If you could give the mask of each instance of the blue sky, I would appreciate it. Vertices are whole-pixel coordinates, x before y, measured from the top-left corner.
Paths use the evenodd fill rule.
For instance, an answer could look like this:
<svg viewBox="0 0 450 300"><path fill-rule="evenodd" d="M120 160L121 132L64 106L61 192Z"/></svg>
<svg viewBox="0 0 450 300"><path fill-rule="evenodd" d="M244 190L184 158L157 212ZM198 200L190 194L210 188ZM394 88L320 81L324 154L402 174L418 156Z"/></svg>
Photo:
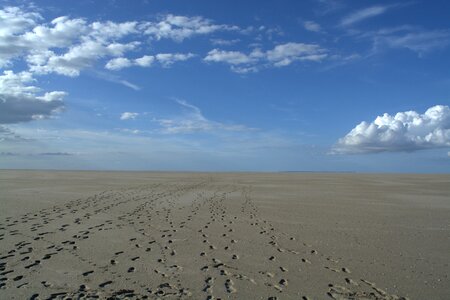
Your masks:
<svg viewBox="0 0 450 300"><path fill-rule="evenodd" d="M81 1L66 3L62 1L1 1L0 20L0 168L234 171L281 171L285 170L382 172L450 172L450 22L448 15L450 4L446 1L351 1L329 0L287 1Z"/></svg>

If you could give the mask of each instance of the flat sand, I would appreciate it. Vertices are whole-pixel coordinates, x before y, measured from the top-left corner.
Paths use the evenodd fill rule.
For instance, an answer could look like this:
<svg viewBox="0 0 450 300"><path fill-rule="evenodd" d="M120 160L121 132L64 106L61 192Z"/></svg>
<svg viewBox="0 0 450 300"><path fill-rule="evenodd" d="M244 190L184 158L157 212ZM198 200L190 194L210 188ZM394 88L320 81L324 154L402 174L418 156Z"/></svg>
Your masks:
<svg viewBox="0 0 450 300"><path fill-rule="evenodd" d="M0 171L0 299L166 299L450 299L450 175L339 174L301 173L194 173L10 171Z"/></svg>

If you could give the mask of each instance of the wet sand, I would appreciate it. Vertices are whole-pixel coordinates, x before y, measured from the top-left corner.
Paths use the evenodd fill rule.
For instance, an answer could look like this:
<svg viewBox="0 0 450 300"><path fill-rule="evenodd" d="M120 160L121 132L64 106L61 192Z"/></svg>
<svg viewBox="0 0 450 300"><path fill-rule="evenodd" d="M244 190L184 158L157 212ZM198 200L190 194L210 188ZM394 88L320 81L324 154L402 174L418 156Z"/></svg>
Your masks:
<svg viewBox="0 0 450 300"><path fill-rule="evenodd" d="M339 174L301 173L189 173L16 171L2 170L0 174L0 299L186 299L448 299L450 292L450 175Z"/></svg>

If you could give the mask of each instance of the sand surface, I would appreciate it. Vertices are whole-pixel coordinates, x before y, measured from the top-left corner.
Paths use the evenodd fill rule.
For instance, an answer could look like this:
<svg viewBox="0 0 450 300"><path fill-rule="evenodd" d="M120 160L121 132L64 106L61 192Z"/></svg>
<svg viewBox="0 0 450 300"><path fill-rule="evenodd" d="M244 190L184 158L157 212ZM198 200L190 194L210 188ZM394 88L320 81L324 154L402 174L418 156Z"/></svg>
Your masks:
<svg viewBox="0 0 450 300"><path fill-rule="evenodd" d="M0 171L0 299L186 299L450 299L450 175L321 174L303 173L276 174L92 172Z"/></svg>

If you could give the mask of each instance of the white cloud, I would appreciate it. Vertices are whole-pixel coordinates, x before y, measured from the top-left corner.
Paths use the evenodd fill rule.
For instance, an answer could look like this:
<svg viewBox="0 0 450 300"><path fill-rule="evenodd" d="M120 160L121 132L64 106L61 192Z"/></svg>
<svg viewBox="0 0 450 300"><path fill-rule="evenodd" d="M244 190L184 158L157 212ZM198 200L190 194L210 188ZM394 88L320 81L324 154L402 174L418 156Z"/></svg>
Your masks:
<svg viewBox="0 0 450 300"><path fill-rule="evenodd" d="M247 131L252 129L242 125L231 125L209 120L204 116L199 108L183 100L175 100L179 105L185 109L185 113L181 116L176 118L157 119L153 120L158 123L161 127L160 133L171 134L180 134L200 132L227 131Z"/></svg>
<svg viewBox="0 0 450 300"><path fill-rule="evenodd" d="M47 57L43 59L43 64L33 64L32 60L27 60L30 64L30 71L40 74L45 74L54 72L59 74L73 77L78 76L81 70L92 67L98 59L109 56L121 56L126 52L135 49L139 44L139 42L132 42L124 44L114 42L109 44L104 44L103 42L92 40L88 40L70 48L65 54L58 55L53 52L47 52Z"/></svg>
<svg viewBox="0 0 450 300"><path fill-rule="evenodd" d="M349 15L348 15L342 19L341 24L343 26L349 26L367 19L370 18L380 15L386 12L390 7L391 6L373 6L371 7L365 8L354 12Z"/></svg>
<svg viewBox="0 0 450 300"><path fill-rule="evenodd" d="M181 53L160 53L155 56L156 59L162 66L167 67L171 66L174 63L178 61L184 61L189 59L195 56L194 54L190 53L185 54Z"/></svg>
<svg viewBox="0 0 450 300"><path fill-rule="evenodd" d="M30 85L34 80L31 73L27 72L14 73L12 70L3 71L3 75L0 75L0 124L24 122L33 120L47 118L64 107L63 100L67 93L60 91L47 92L42 95L37 95L41 91L37 86Z"/></svg>
<svg viewBox="0 0 450 300"><path fill-rule="evenodd" d="M154 57L152 56L146 55L144 56L143 56L134 60L135 65L143 67L150 67L154 60Z"/></svg>
<svg viewBox="0 0 450 300"><path fill-rule="evenodd" d="M254 63L259 59L253 53L253 52L248 55L238 51L228 51L216 49L212 49L214 50L209 51L207 55L204 60L208 62L222 62L227 63L232 65L247 64Z"/></svg>
<svg viewBox="0 0 450 300"><path fill-rule="evenodd" d="M133 64L133 63L130 59L122 57L118 57L120 58L116 58L109 60L105 66L106 69L113 70L119 70L127 67L131 67Z"/></svg>
<svg viewBox="0 0 450 300"><path fill-rule="evenodd" d="M251 53L247 54L237 51L228 51L216 49L211 50L203 60L207 62L220 62L230 64L232 71L240 73L256 72L261 68L265 66L280 67L286 66L296 61L321 61L327 57L327 51L319 46L314 44L294 43L287 43L285 44L277 45L272 50L264 51L260 50L259 48L253 49Z"/></svg>
<svg viewBox="0 0 450 300"><path fill-rule="evenodd" d="M120 119L121 120L132 120L139 116L139 113L131 112L125 112L121 114Z"/></svg>
<svg viewBox="0 0 450 300"><path fill-rule="evenodd" d="M281 45L277 45L274 49L267 52L267 59L271 62L276 66L286 66L290 64L295 61L318 61L322 60L327 56L326 51L319 46L314 44L292 43L288 43Z"/></svg>
<svg viewBox="0 0 450 300"><path fill-rule="evenodd" d="M13 59L25 56L30 71L41 74L54 72L60 74L70 76L78 76L81 70L92 66L97 60L107 56L121 56L124 52L132 50L138 46L139 42L120 43L115 41L125 36L136 32L136 22L115 23L111 22L97 22L89 23L82 19L71 19L65 16L59 17L48 23L37 24L44 19L37 13L28 12L16 7L0 10L1 27L9 25L9 29L2 30L0 36L0 65L11 65Z"/></svg>
<svg viewBox="0 0 450 300"><path fill-rule="evenodd" d="M149 35L156 39L168 38L178 41L197 35L205 35L224 30L240 30L235 26L216 24L210 20L199 16L191 17L171 15L162 16L160 20L155 22L147 21L114 22L110 21L98 22L90 22L81 18L72 18L65 16L58 17L49 22L45 22L41 14L16 7L7 7L0 10L0 67L12 66L17 59L24 59L30 72L38 74L54 73L74 77L79 75L82 70L95 67L98 62L107 59L104 63L108 69L115 70L132 66L149 67L156 59L162 66L167 67L178 61L186 60L193 57L193 53L163 53L153 56L144 56L136 59L132 59L124 57L126 53L137 50L141 45L141 41Z"/></svg>
<svg viewBox="0 0 450 300"><path fill-rule="evenodd" d="M146 55L136 59L130 59L122 57L116 58L110 60L106 63L105 68L111 70L118 70L129 67L135 66L146 67L150 67L153 63L155 61L159 62L163 67L169 67L173 64L178 61L184 61L196 56L191 53L182 54L184 53L161 53L154 56Z"/></svg>
<svg viewBox="0 0 450 300"><path fill-rule="evenodd" d="M180 42L195 35L203 35L210 34L217 31L230 30L239 30L238 26L222 25L214 24L211 20L198 16L191 17L168 14L168 15L163 16L159 22L146 22L140 25L145 34L152 36L157 39L167 38Z"/></svg>
<svg viewBox="0 0 450 300"><path fill-rule="evenodd" d="M0 10L0 67L4 67L11 64L11 59L19 55L28 49L28 45L19 39L18 35L24 32L36 24L37 21L41 18L39 14L31 12L23 12L20 8L14 7L7 7Z"/></svg>
<svg viewBox="0 0 450 300"><path fill-rule="evenodd" d="M320 25L317 23L313 21L307 21L303 22L303 25L306 30L314 32L321 32L322 29Z"/></svg>
<svg viewBox="0 0 450 300"><path fill-rule="evenodd" d="M386 113L382 116L378 116L373 122L362 122L354 128L344 137L340 139L333 149L333 153L363 153L407 151L414 151L424 149L446 147L450 147L450 109L448 106L438 105L428 109L425 113L421 114L413 111L400 112L393 116Z"/></svg>

